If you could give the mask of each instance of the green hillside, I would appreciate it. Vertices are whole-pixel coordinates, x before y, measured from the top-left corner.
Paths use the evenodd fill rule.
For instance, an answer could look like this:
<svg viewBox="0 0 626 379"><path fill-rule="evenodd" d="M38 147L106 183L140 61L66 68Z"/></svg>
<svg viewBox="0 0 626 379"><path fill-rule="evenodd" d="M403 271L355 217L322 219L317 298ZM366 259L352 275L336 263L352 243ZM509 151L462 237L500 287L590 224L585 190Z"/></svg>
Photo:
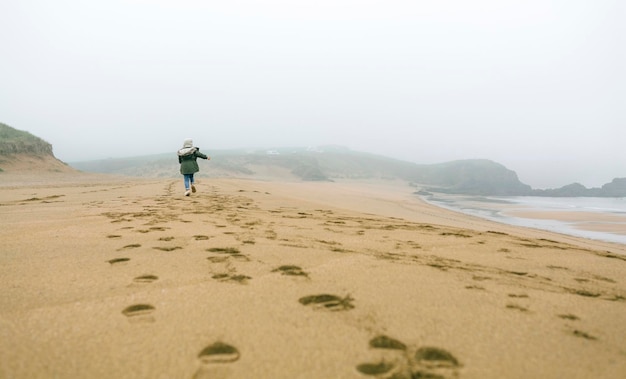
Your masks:
<svg viewBox="0 0 626 379"><path fill-rule="evenodd" d="M0 123L0 156L6 156L18 154L50 155L52 155L52 145L45 141L25 131L15 129L5 124Z"/></svg>

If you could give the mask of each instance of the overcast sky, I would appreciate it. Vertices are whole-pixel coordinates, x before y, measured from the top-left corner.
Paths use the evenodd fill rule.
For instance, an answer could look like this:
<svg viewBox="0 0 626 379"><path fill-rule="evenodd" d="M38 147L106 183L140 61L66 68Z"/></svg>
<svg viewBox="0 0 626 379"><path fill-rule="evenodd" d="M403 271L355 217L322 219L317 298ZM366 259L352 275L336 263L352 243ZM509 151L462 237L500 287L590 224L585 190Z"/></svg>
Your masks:
<svg viewBox="0 0 626 379"><path fill-rule="evenodd" d="M574 182L596 187L626 174L626 14L623 0L403 0L256 0L105 0L1 0L0 5L0 122L32 133L52 143L56 157L66 162L176 151L188 136L206 153L224 148L299 146L334 144L420 163L436 163L459 159L484 158L494 160L517 172L522 181L536 188L557 187Z"/></svg>

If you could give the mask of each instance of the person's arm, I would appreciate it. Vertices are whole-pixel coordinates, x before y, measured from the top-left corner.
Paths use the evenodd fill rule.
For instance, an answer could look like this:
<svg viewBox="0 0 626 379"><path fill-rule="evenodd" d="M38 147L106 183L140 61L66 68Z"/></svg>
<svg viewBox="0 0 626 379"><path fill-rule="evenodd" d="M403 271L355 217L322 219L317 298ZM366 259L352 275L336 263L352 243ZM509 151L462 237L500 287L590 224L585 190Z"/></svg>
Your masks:
<svg viewBox="0 0 626 379"><path fill-rule="evenodd" d="M199 151L195 151L197 152L195 153L197 157L204 159L210 160L210 157L202 153L198 150Z"/></svg>

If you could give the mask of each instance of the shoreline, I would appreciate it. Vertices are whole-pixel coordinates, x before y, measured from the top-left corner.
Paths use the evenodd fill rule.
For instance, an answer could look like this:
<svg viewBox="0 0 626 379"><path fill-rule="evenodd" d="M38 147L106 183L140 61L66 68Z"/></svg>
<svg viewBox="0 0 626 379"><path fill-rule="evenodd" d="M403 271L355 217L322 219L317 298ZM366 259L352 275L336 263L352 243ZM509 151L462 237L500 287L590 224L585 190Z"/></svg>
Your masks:
<svg viewBox="0 0 626 379"><path fill-rule="evenodd" d="M486 197L466 195L447 195L437 194L429 196L419 196L425 201L432 205L497 222L516 226L533 228L583 238L606 242L615 243L626 246L626 213L607 211L591 211L587 209L570 209L552 205L544 207L541 203L546 198L540 198L539 205L533 203L533 197L528 197L520 202L515 202L522 197ZM553 198L562 202L564 198Z"/></svg>

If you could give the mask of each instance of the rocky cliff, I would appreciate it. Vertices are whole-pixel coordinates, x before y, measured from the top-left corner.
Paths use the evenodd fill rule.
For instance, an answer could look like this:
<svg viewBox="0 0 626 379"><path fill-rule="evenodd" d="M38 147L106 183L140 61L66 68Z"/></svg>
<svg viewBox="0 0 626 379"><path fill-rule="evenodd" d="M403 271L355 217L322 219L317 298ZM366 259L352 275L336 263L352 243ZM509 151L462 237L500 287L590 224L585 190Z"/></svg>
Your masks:
<svg viewBox="0 0 626 379"><path fill-rule="evenodd" d="M25 131L18 130L0 122L0 172L22 172L35 171L64 172L75 171L56 158L53 153L53 149L51 144Z"/></svg>

